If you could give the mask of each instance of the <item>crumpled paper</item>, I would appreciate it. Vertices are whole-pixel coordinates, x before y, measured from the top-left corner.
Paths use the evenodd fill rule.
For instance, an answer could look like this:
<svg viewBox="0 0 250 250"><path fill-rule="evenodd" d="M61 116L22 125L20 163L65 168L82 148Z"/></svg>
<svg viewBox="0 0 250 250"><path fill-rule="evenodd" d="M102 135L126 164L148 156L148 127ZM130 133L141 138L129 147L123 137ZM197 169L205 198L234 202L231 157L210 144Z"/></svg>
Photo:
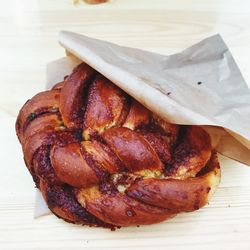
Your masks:
<svg viewBox="0 0 250 250"><path fill-rule="evenodd" d="M62 80L65 75L69 74L76 65L83 61L94 68L149 109L165 119L173 123L191 125L202 125L209 133L212 139L212 143L216 150L222 154L250 166L250 91L239 70L229 50L220 35L209 37L179 53L168 56L132 48L122 47L115 44L66 31L62 31L59 35L59 42L67 51L66 57L48 64L47 71L47 89ZM35 218L47 213L41 203L41 198L35 207Z"/></svg>

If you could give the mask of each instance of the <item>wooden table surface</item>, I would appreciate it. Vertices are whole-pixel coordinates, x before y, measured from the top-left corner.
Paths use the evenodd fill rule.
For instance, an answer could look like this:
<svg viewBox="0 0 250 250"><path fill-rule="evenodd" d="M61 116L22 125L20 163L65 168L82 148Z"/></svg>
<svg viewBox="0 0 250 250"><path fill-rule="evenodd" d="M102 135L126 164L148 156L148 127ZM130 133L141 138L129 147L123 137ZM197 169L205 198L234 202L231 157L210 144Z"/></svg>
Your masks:
<svg viewBox="0 0 250 250"><path fill-rule="evenodd" d="M71 0L0 0L0 77L1 81L0 96L0 158L1 162L0 175L0 249L117 249L218 249L250 249L250 168L224 157L220 157L222 168L222 181L219 188L209 205L197 212L182 214L171 220L157 225L128 228L124 228L113 232L107 230L77 226L66 223L51 215L37 219L33 219L34 200L34 185L22 160L21 148L16 138L14 128L15 118L22 104L36 93L43 90L45 86L45 69L48 62L64 56L64 51L57 43L58 32L63 29L77 32L118 43L122 45L131 46L168 54L176 52L208 36L219 32L223 37L230 48L247 82L250 83L250 1L229 0L174 0L170 1L164 0L155 1L149 0L114 0L110 3L101 5L87 5L83 3L78 5L73 5Z"/></svg>

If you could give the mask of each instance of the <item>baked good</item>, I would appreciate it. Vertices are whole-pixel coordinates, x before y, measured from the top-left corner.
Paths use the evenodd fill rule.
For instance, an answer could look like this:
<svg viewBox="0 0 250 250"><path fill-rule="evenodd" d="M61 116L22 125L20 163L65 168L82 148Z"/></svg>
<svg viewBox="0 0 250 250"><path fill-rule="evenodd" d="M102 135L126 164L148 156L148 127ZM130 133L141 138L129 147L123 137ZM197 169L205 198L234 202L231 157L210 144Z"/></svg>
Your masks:
<svg viewBox="0 0 250 250"><path fill-rule="evenodd" d="M147 109L99 73L86 64L82 63L75 68L72 73L50 90L39 93L25 103L19 113L16 123L16 132L22 146L25 163L35 182L52 212L59 217L69 222L93 226L99 226L113 229L122 226L139 225L157 223L170 218L181 212L189 212L199 209L207 203L216 189L220 181L220 168L217 158L216 152L212 149L209 135L199 126L182 126L170 123L162 119Z"/></svg>
<svg viewBox="0 0 250 250"><path fill-rule="evenodd" d="M83 1L89 4L99 4L104 3L109 1L107 0L85 0ZM81 2L80 0L73 0L74 4L77 4Z"/></svg>
<svg viewBox="0 0 250 250"><path fill-rule="evenodd" d="M107 2L109 0L85 0L86 3L93 4L98 4Z"/></svg>

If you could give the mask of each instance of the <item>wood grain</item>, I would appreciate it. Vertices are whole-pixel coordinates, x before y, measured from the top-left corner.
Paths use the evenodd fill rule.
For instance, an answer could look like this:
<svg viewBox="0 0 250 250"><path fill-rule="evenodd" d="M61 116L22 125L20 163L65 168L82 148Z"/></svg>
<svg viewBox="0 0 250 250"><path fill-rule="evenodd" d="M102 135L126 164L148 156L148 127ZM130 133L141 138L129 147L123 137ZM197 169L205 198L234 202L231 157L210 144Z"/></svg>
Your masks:
<svg viewBox="0 0 250 250"><path fill-rule="evenodd" d="M222 182L210 204L197 212L182 214L171 220L157 225L147 226L136 228L125 228L112 232L102 229L81 227L65 223L54 216L48 216L38 219L33 219L34 197L34 185L23 163L21 149L14 133L15 118L22 104L36 93L43 90L45 86L45 67L48 62L64 56L64 52L57 42L57 36L60 29L69 30L118 43L123 45L136 47L167 54L174 53L208 36L219 32L223 37L230 48L247 82L250 82L250 2L242 0L202 0L177 0L173 1L163 0L114 0L107 4L95 5L79 4L73 5L71 0L12 0L8 1L0 0L0 51L1 55L0 66L1 89L0 94L0 158L2 163L0 170L1 187L0 192L0 249L119 249L214 249L241 249L250 250L250 168L224 157L220 157L222 164Z"/></svg>

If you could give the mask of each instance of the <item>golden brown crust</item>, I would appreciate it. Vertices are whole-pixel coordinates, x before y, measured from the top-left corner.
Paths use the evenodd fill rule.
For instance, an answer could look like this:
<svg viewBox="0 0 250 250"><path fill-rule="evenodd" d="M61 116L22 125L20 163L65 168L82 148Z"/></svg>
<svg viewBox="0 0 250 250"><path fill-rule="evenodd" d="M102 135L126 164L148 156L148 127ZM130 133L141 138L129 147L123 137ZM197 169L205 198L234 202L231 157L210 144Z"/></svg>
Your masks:
<svg viewBox="0 0 250 250"><path fill-rule="evenodd" d="M46 91L39 93L36 95L31 99L26 102L20 111L18 117L17 116L16 127L17 135L20 141L22 140L23 133L26 128L31 121L32 121L38 116L42 114L48 113L55 112L57 111L59 106L60 90L49 90L51 91Z"/></svg>
<svg viewBox="0 0 250 250"><path fill-rule="evenodd" d="M128 114L124 123L123 122L123 127L126 127L132 129L130 130L134 130L141 126L149 124L151 116L151 112L143 106L140 103L133 99L131 103L131 106Z"/></svg>
<svg viewBox="0 0 250 250"><path fill-rule="evenodd" d="M141 170L145 169L156 170L163 170L163 165L160 160L158 156L148 141L144 139L144 137L134 131L124 127L119 127L117 128L113 128L106 130L103 134L103 138L120 159L126 166L132 172Z"/></svg>
<svg viewBox="0 0 250 250"><path fill-rule="evenodd" d="M99 4L104 3L109 1L107 0L83 0L87 3L92 4Z"/></svg>
<svg viewBox="0 0 250 250"><path fill-rule="evenodd" d="M30 137L35 134L44 130L47 131L55 131L53 130L57 127L59 128L62 122L59 118L58 115L58 113L49 113L47 114L41 115L35 119L34 120L34 121L29 123L26 128L23 132L23 136L22 137L23 143Z"/></svg>
<svg viewBox="0 0 250 250"><path fill-rule="evenodd" d="M126 98L126 94L120 89L112 83L107 79L100 75L98 75L91 86L90 86L86 110L84 117L84 125L83 136L87 141L92 133L101 133L107 129L115 126L119 126L123 117L123 112L126 108L125 107L127 104Z"/></svg>
<svg viewBox="0 0 250 250"><path fill-rule="evenodd" d="M187 126L183 140L175 149L173 153L172 166L167 172L167 175L174 176L181 179L185 179L189 177L194 177L207 163L211 156L211 150L212 150L210 137L201 127L197 126Z"/></svg>
<svg viewBox="0 0 250 250"><path fill-rule="evenodd" d="M162 209L158 207L148 205L131 198L126 195L127 194L116 192L111 195L107 194L101 195L100 193L92 195L92 192L86 189L83 189L78 191L77 197L78 201L84 205L88 211L105 222L111 224L121 226L141 225L157 223L172 217L175 216L175 212L170 212L166 209Z"/></svg>
<svg viewBox="0 0 250 250"><path fill-rule="evenodd" d="M208 199L213 191L212 187L217 187L220 176L220 169L218 161L215 152L214 152L210 161L207 166L210 170L202 176L196 177L188 178L184 180L174 179L157 179L153 178L140 180L130 187L128 189L126 192L127 195L145 203L148 204L168 209L175 212L188 212L196 210L202 207L208 203ZM213 178L215 182L210 183Z"/></svg>
<svg viewBox="0 0 250 250"><path fill-rule="evenodd" d="M94 184L98 183L98 179L94 171L90 167L87 163L82 154L81 147L80 143L72 143L62 147L60 146L53 146L51 153L51 161L56 174L61 181L75 187L87 187Z"/></svg>
<svg viewBox="0 0 250 250"><path fill-rule="evenodd" d="M82 144L83 149L85 153L85 155L89 155L93 160L97 164L103 168L103 170L107 171L108 173L113 174L118 172L123 169L124 169L124 166L118 158L116 154L114 154L112 150L104 144L96 140L91 140L93 141L83 141Z"/></svg>
<svg viewBox="0 0 250 250"><path fill-rule="evenodd" d="M87 225L92 226L99 226L112 229L115 227L111 224L105 223L90 213L82 206L80 204L75 198L74 191L70 186L57 186L59 185L49 186L46 182L42 181L40 183L40 189L43 196L50 210L59 217L62 218L68 222Z"/></svg>
<svg viewBox="0 0 250 250"><path fill-rule="evenodd" d="M48 145L50 144L49 141L50 133L49 135L48 131L41 131L43 132L39 132L33 135L28 138L23 145L23 148L24 158L28 168L31 169L32 167L32 163L33 157L35 153L39 148L40 147L44 145Z"/></svg>
<svg viewBox="0 0 250 250"><path fill-rule="evenodd" d="M86 64L81 64L75 68L73 72L64 82L63 88L61 89L60 102L60 112L62 116L63 120L65 124L68 128L80 128L82 125L83 110L84 100L83 95L85 90L88 86L91 80L95 75L95 71L91 67Z"/></svg>
<svg viewBox="0 0 250 250"><path fill-rule="evenodd" d="M19 112L16 124L17 135L22 145L25 162L37 186L41 191L51 211L59 217L70 222L112 228L123 226L151 224L171 218L180 212L187 212L195 210L207 204L218 185L220 180L220 169L216 154L212 149L209 135L199 126L181 126L170 123L153 114L107 79L85 64L80 64L64 81L55 85L52 90L39 93L26 103Z"/></svg>

